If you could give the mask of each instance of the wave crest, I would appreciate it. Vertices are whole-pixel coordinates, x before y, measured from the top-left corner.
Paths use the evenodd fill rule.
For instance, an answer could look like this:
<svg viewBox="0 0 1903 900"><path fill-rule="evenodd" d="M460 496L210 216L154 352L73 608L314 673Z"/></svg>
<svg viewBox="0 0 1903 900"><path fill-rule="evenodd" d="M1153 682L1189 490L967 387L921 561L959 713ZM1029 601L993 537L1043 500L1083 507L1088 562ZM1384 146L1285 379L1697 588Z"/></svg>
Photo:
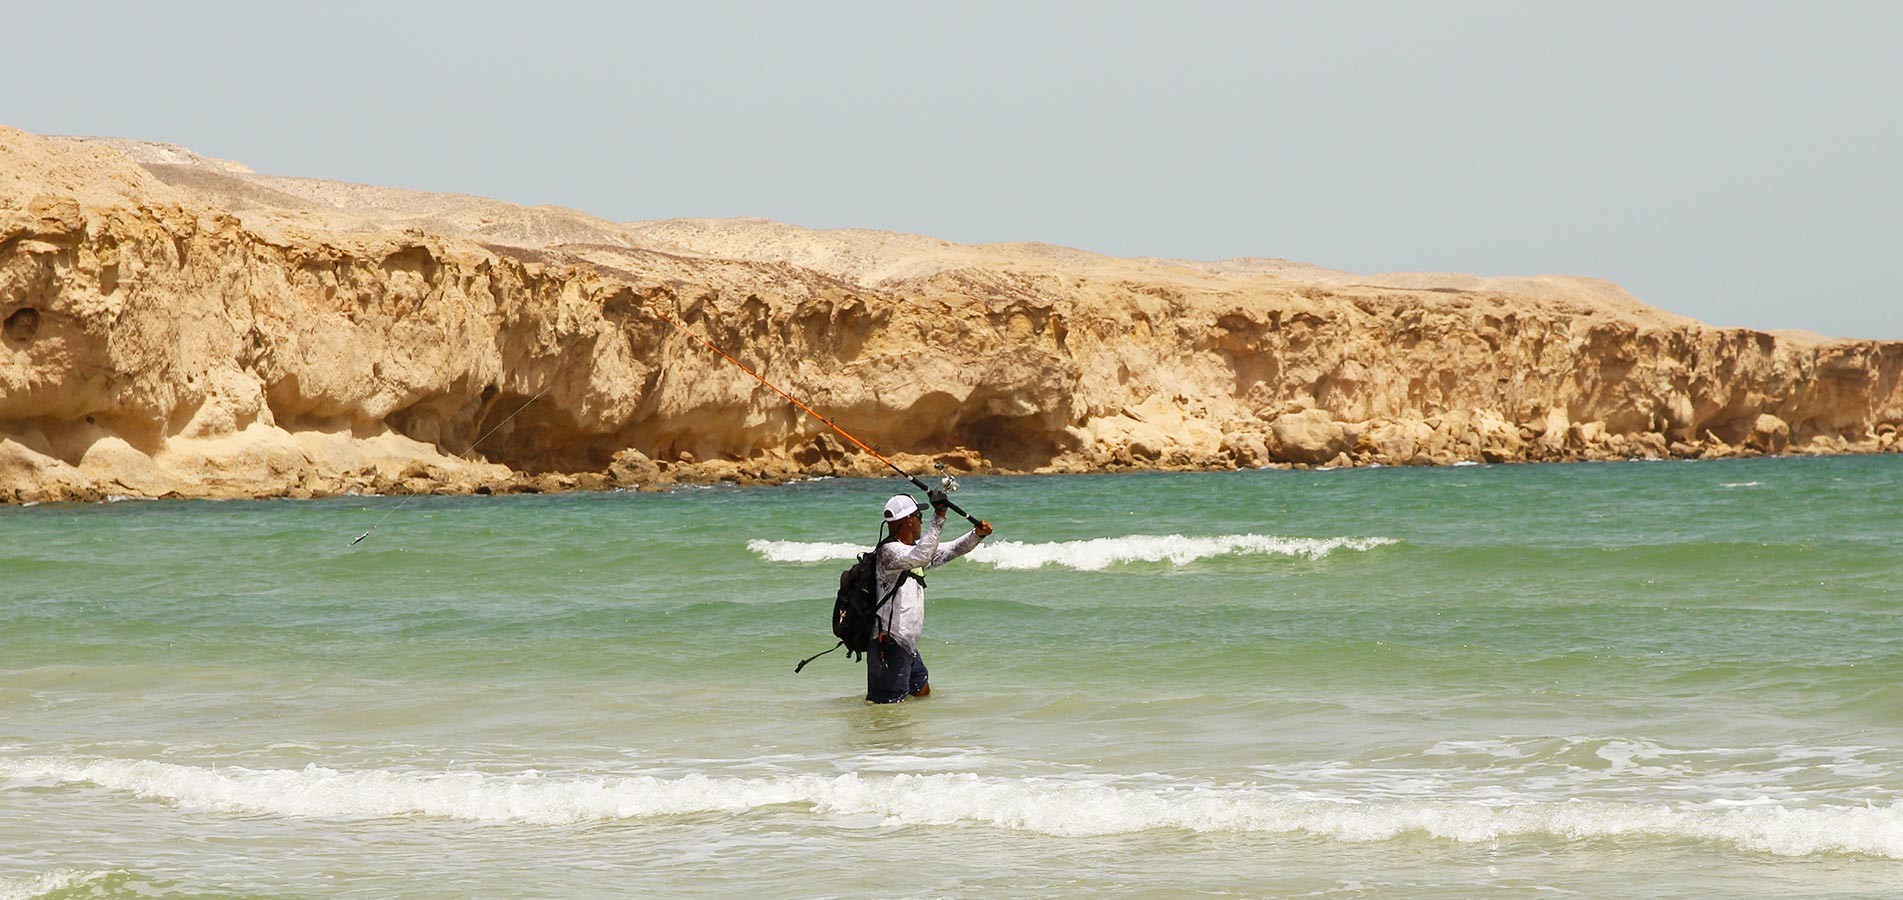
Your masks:
<svg viewBox="0 0 1903 900"><path fill-rule="evenodd" d="M1528 836L1567 841L1625 838L1704 841L1790 856L1837 852L1903 859L1903 806L1841 806L1658 804L1596 800L1361 800L1317 797L1270 788L1140 784L1118 785L1043 777L990 777L968 774L709 776L697 774L668 778L647 775L546 777L534 772L507 775L374 770L350 772L315 766L294 770L196 767L142 760L26 759L0 762L0 774L14 781L89 784L197 808L298 817L382 818L424 816L472 821L554 825L712 813L745 814L777 807L829 817L879 816L891 825L928 826L976 825L1068 837L1164 830L1266 834L1302 833L1359 843L1416 834L1467 843Z"/></svg>
<svg viewBox="0 0 1903 900"><path fill-rule="evenodd" d="M103 879L111 873L100 871L84 871L69 869L57 869L36 875L23 877L0 876L0 900L28 900L71 889Z"/></svg>
<svg viewBox="0 0 1903 900"><path fill-rule="evenodd" d="M1166 562L1180 567L1202 559L1230 555L1272 555L1318 560L1342 550L1360 552L1400 542L1386 537L1288 537L1254 534L1208 536L1139 535L1041 543L1031 543L1005 540L981 545L965 558L1004 569L1031 569L1052 565L1087 571L1101 570L1117 564L1135 562ZM807 563L830 561L850 561L867 548L848 543L753 540L746 547L770 561Z"/></svg>

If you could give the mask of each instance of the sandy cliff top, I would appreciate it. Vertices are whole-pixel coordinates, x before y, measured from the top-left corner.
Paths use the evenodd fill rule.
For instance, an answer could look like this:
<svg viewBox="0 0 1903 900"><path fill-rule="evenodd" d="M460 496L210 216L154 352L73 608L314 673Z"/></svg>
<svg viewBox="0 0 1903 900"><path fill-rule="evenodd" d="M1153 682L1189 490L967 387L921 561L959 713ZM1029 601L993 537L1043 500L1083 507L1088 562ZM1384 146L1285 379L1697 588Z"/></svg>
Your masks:
<svg viewBox="0 0 1903 900"><path fill-rule="evenodd" d="M868 289L898 288L947 272L970 271L1077 277L1211 290L1310 286L1350 293L1360 290L1502 295L1579 314L1596 314L1658 328L1690 324L1692 320L1646 305L1609 280L1563 275L1489 277L1457 273L1401 272L1357 274L1289 260L1249 258L1209 261L1112 257L1044 243L961 244L933 237L869 229L814 229L757 218L695 218L617 223L563 207L518 205L473 195L428 192L317 179L259 174L238 163L205 156L175 145L116 138L62 137L50 142L63 152L88 160L87 202L177 202L182 198L236 213L247 225L268 233L284 228L367 233L414 230L485 243L542 250L569 247L607 248L796 267ZM9 164L3 170L34 169L31 135L0 129ZM57 190L78 185L40 185ZM57 168L42 160L39 170Z"/></svg>

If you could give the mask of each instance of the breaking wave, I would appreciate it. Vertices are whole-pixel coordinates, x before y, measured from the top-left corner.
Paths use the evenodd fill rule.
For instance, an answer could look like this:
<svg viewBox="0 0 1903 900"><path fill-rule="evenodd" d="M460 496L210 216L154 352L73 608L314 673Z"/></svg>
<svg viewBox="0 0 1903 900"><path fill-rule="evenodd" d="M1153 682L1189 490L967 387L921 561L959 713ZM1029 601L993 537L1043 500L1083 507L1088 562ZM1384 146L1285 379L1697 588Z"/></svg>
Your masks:
<svg viewBox="0 0 1903 900"><path fill-rule="evenodd" d="M769 561L807 563L841 560L848 561L856 559L859 554L870 548L848 543L826 542L808 542L761 540L748 541L747 547L750 551L760 554Z"/></svg>
<svg viewBox="0 0 1903 900"><path fill-rule="evenodd" d="M888 826L981 826L1067 837L1175 830L1199 833L1304 834L1357 843L1416 835L1467 843L1521 836L1569 841L1620 839L1690 840L1790 856L1838 852L1903 859L1903 805L1671 804L1578 799L1540 800L1496 796L1485 800L1327 798L1284 788L1142 783L1111 784L1041 777L989 777L972 774L780 775L759 777L545 776L374 770L205 768L139 760L41 758L0 761L0 774L14 784L86 784L196 809L293 817L372 819L421 816L480 822L556 825L702 814L809 815L843 820L876 817Z"/></svg>
<svg viewBox="0 0 1903 900"><path fill-rule="evenodd" d="M111 873L100 871L84 871L68 869L57 869L37 875L21 877L0 876L0 900L29 900L57 892L66 891L104 878Z"/></svg>
<svg viewBox="0 0 1903 900"><path fill-rule="evenodd" d="M1320 560L1339 550L1364 551L1400 542L1388 537L1344 537L1314 538L1242 534L1212 536L1138 535L1043 543L1031 543L1006 540L983 544L965 558L1005 569L1033 569L1051 564L1086 571L1100 570L1116 564L1135 562L1167 562L1180 567L1210 557L1234 555L1270 555ZM773 562L799 562L850 561L867 548L847 543L752 540L747 548Z"/></svg>

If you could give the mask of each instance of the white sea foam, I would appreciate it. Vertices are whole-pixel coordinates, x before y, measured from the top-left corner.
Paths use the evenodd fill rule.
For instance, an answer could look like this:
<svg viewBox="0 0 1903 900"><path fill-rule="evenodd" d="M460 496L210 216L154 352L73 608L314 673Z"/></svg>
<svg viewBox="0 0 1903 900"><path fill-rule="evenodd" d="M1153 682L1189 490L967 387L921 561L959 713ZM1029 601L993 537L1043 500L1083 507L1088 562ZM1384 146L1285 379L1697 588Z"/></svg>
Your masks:
<svg viewBox="0 0 1903 900"><path fill-rule="evenodd" d="M36 875L21 877L0 876L0 900L29 900L59 891L65 891L105 877L111 873L100 871L84 871L69 869L57 869Z"/></svg>
<svg viewBox="0 0 1903 900"><path fill-rule="evenodd" d="M1759 487L1764 484L1759 481L1724 483L1721 486L1725 488L1736 488Z"/></svg>
<svg viewBox="0 0 1903 900"><path fill-rule="evenodd" d="M1505 740L1494 739L1490 740L1459 741L1453 740L1441 741L1422 752L1427 756L1450 756L1466 754L1479 754L1502 759L1514 759L1523 758L1527 755L1524 750Z"/></svg>
<svg viewBox="0 0 1903 900"><path fill-rule="evenodd" d="M293 817L376 819L423 816L478 822L554 825L700 814L813 816L838 822L875 816L887 826L979 826L1068 837L1166 830L1262 834L1298 833L1360 843L1416 835L1469 843L1519 836L1571 842L1612 838L1707 842L1790 856L1843 852L1903 860L1903 805L1847 805L1646 803L1575 798L1556 800L1501 796L1486 800L1408 799L1360 800L1273 788L1161 783L1108 783L1053 778L934 774L740 777L620 775L549 778L533 772L513 775L376 770L204 768L140 760L27 758L0 761L0 774L13 788L28 784L87 784L200 810Z"/></svg>
<svg viewBox="0 0 1903 900"><path fill-rule="evenodd" d="M763 540L748 541L747 548L773 562L791 562L806 563L842 560L850 561L870 548L848 543L828 542L806 542Z"/></svg>
<svg viewBox="0 0 1903 900"><path fill-rule="evenodd" d="M1388 537L1343 537L1315 538L1243 534L1214 536L1136 535L1061 542L1031 543L1005 540L981 545L966 557L971 560L990 564L1002 569L1033 569L1051 564L1090 572L1128 562L1168 562L1179 567L1206 558L1228 555L1267 555L1322 559L1339 550L1363 551L1399 542ZM748 543L748 549L774 562L850 561L866 548L846 543L754 540Z"/></svg>
<svg viewBox="0 0 1903 900"><path fill-rule="evenodd" d="M969 557L1005 569L1029 569L1053 564L1082 570L1099 570L1114 564L1130 562L1168 562L1179 567L1201 559L1225 555L1272 555L1321 559L1338 550L1364 551L1398 542L1386 537L1351 537L1309 538L1243 534L1206 537L1174 535L1142 535L1051 543L1029 543L1006 541L983 545Z"/></svg>

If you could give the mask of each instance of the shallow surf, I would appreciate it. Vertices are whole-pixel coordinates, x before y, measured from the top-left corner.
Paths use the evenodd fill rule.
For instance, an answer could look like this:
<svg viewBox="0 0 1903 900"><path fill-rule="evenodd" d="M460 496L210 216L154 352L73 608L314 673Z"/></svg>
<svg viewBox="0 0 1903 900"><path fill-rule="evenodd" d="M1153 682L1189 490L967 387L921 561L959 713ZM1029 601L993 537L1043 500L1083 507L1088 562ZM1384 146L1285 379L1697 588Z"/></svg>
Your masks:
<svg viewBox="0 0 1903 900"><path fill-rule="evenodd" d="M794 676L792 662L831 643L824 624L839 569L871 542L890 483L841 479L768 488L637 494L208 503L163 502L0 510L0 899L169 891L255 897L360 894L890 896L1155 895L1522 896L1528 893L1883 896L1903 871L1903 593L1903 459L1887 457L1683 463L969 479L959 501L1000 526L993 543L930 576L925 652L937 691L929 701L886 708L862 704L863 671L833 654ZM347 541L388 516L361 546Z"/></svg>

